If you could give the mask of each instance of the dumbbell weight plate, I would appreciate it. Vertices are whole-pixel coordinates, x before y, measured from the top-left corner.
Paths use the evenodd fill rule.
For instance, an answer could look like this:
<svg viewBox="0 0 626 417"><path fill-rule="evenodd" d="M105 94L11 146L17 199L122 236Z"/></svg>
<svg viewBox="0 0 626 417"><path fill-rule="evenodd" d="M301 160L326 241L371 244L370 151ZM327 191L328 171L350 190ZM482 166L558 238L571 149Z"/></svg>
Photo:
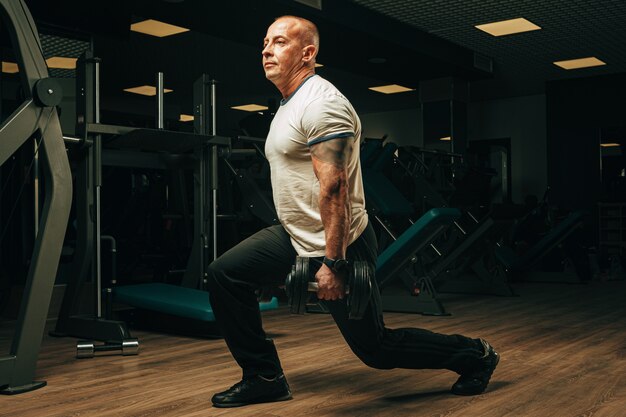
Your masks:
<svg viewBox="0 0 626 417"><path fill-rule="evenodd" d="M122 350L122 356L138 355L139 351L139 342L137 338L131 338L123 340L121 348Z"/></svg>
<svg viewBox="0 0 626 417"><path fill-rule="evenodd" d="M348 275L346 285L346 298L348 311L350 319L362 319L370 299L372 289L371 280L373 279L371 270L366 262L360 261L355 261L352 265L352 269ZM317 292L317 283L310 281L310 258L304 257L297 257L291 272L287 278L285 287L288 297L291 314L304 314L306 311L306 304L310 297L309 292Z"/></svg>
<svg viewBox="0 0 626 417"><path fill-rule="evenodd" d="M285 286L289 301L290 311L294 314L304 314L306 310L306 303L308 299L308 294L305 285L308 285L309 277L309 258L305 257L297 257L291 272L287 278Z"/></svg>
<svg viewBox="0 0 626 417"><path fill-rule="evenodd" d="M371 275L371 269L365 261L355 261L352 266L351 276L349 278L350 282L349 284L351 293L349 297L347 297L347 307L349 314L349 319L355 319L357 320L362 318L369 303L372 290L371 281L373 278Z"/></svg>
<svg viewBox="0 0 626 417"><path fill-rule="evenodd" d="M79 359L86 358L90 358L94 357L95 346L93 341L85 340L78 340L77 345L76 358Z"/></svg>

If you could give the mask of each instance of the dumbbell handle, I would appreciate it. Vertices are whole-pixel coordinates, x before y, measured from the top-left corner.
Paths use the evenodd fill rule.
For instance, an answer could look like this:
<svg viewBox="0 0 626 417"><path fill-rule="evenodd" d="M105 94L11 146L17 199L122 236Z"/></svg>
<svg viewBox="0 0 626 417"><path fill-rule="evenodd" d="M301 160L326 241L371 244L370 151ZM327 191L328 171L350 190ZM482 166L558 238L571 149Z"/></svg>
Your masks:
<svg viewBox="0 0 626 417"><path fill-rule="evenodd" d="M319 286L317 282L310 282L312 281L308 282L307 291L310 292L318 292L319 290ZM345 288L345 294L349 294L349 288L347 285Z"/></svg>

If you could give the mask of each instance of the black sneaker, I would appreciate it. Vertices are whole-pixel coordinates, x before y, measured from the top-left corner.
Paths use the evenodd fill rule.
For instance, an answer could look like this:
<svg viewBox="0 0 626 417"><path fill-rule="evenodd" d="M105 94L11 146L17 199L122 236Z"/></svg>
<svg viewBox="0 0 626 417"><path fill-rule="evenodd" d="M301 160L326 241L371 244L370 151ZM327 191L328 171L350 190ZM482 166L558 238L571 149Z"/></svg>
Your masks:
<svg viewBox="0 0 626 417"><path fill-rule="evenodd" d="M499 361L499 355L485 340L481 339L480 340L483 345L485 353L484 357L482 358L483 362L481 368L473 372L460 376L451 389L451 393L458 395L476 395L484 392L495 369Z"/></svg>
<svg viewBox="0 0 626 417"><path fill-rule="evenodd" d="M216 394L212 398L212 402L214 407L224 408L229 407L238 407L258 403L263 403L288 400L292 398L290 388L283 373L272 379L267 379L260 376L256 376L244 379L227 390Z"/></svg>

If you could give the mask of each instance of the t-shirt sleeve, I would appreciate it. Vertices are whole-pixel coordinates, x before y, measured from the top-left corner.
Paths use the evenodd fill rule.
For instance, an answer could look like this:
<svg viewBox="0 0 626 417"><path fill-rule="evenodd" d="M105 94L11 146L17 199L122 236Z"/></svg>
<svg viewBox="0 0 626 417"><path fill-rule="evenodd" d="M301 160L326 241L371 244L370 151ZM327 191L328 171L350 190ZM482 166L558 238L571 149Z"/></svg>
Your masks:
<svg viewBox="0 0 626 417"><path fill-rule="evenodd" d="M328 140L338 138L346 138L355 136L355 124L354 115L349 104L346 99L340 96L332 96L330 97L321 97L308 104L304 112L302 119L302 127L307 139L308 146Z"/></svg>

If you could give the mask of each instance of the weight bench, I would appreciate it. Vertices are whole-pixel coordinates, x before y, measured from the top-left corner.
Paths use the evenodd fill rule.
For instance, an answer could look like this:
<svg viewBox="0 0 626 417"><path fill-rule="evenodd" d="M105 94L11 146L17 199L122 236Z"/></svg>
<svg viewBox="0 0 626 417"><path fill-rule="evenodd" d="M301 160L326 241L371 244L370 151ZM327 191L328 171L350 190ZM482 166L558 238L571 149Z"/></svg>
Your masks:
<svg viewBox="0 0 626 417"><path fill-rule="evenodd" d="M431 278L428 274L416 275L413 270L414 263L418 260L417 253L432 245L433 240L452 225L461 216L461 212L454 208L433 208L397 236L388 223L383 218L410 218L414 213L413 207L378 169L384 166L383 159L391 158L393 152L380 152L378 159L369 158L369 162L362 167L362 171L367 207L373 217L393 240L379 255L376 267L376 275L381 291L382 304L385 311L408 312L436 315L446 315L445 309L439 300ZM391 285L399 280L403 285L399 287ZM384 148L391 149L390 145Z"/></svg>
<svg viewBox="0 0 626 417"><path fill-rule="evenodd" d="M435 250L443 253L423 272L431 278L439 292L479 294L488 294L510 296L515 294L508 283L504 269L495 259L493 240L498 228L494 226L494 221L489 217L476 218L468 211L461 211L461 217L454 220L454 232L446 243L447 249L440 248ZM378 212L388 219L392 217L410 217L414 211L413 207L385 176L381 172L393 162L395 153L398 148L395 143L387 143L383 146L379 146L378 153L375 158L370 156L364 170L366 194ZM437 203L436 207L448 206L444 199L437 194L437 198L429 198L430 202ZM376 218L381 223L382 219Z"/></svg>
<svg viewBox="0 0 626 417"><path fill-rule="evenodd" d="M580 211L575 211L553 228L540 240L528 250L525 254L521 255L516 254L511 248L504 246L496 247L496 254L497 258L507 270L513 273L522 273L530 271L535 265L553 249L566 240L569 236L583 225L584 212Z"/></svg>
<svg viewBox="0 0 626 417"><path fill-rule="evenodd" d="M195 289L161 283L150 283L121 286L114 288L114 300L118 302L139 308L168 314L180 317L198 320L206 322L215 321L215 317L209 301L208 292ZM270 301L258 303L261 311L276 309L278 305L277 297L273 297Z"/></svg>
<svg viewBox="0 0 626 417"><path fill-rule="evenodd" d="M461 215L460 210L453 208L434 208L426 213L403 233L379 255L376 265L376 276L381 289L382 304L385 311L408 312L420 313L430 315L446 315L445 309L438 298L430 276L426 275L419 277L415 276L409 269L416 260L416 255L428 245L441 233L452 225ZM410 289L408 296L405 290L398 292L388 285L398 278Z"/></svg>
<svg viewBox="0 0 626 417"><path fill-rule="evenodd" d="M476 223L475 227L469 232L463 232L460 241L443 257L430 266L430 270L439 292L444 293L485 294L503 296L515 296L516 294L508 281L506 270L498 260L495 253L498 246L497 241L502 233L503 226L495 223L491 217L486 217Z"/></svg>

